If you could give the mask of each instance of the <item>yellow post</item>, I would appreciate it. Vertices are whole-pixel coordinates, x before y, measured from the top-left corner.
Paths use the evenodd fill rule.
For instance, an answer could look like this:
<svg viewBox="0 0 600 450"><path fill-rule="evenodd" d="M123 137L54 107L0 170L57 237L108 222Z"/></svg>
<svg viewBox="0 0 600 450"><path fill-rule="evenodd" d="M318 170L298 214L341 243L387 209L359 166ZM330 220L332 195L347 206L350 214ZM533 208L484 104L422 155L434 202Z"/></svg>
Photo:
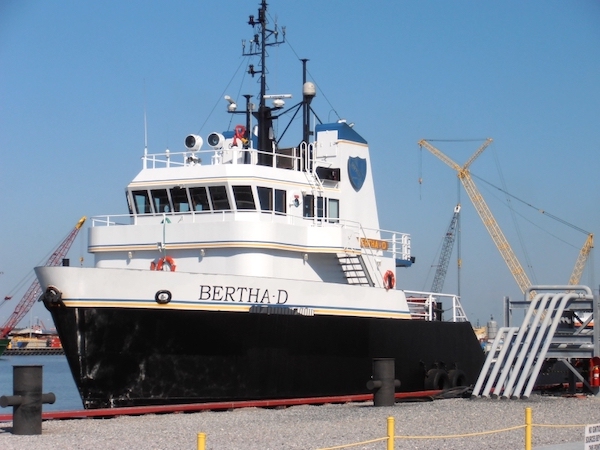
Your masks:
<svg viewBox="0 0 600 450"><path fill-rule="evenodd" d="M206 434L204 433L198 433L197 438L198 439L197 444L197 449L200 450L205 450Z"/></svg>
<svg viewBox="0 0 600 450"><path fill-rule="evenodd" d="M387 420L387 435L388 437L387 450L394 450L394 417L388 417Z"/></svg>
<svg viewBox="0 0 600 450"><path fill-rule="evenodd" d="M530 407L527 407L525 411L525 450L531 450L532 448L532 415L532 411Z"/></svg>

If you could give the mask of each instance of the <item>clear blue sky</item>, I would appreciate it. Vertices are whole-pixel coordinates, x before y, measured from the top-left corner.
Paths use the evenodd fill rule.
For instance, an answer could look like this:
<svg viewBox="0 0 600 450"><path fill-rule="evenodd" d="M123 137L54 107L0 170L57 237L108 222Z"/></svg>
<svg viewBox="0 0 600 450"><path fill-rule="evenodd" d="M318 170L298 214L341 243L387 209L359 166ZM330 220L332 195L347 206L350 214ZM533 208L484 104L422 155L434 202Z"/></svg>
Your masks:
<svg viewBox="0 0 600 450"><path fill-rule="evenodd" d="M495 139L472 166L472 174L597 236L600 226L600 4L596 1L444 1L270 0L270 16L286 27L288 44L270 50L270 92L300 94L301 58L310 58L309 71L319 90L314 105L323 121L346 118L369 143L382 228L411 233L416 266L398 273L398 284L409 289L430 289L442 239L459 197L463 207L461 223L461 295L471 321L485 323L491 314L500 320L503 295L521 299L519 290L452 170L417 144L420 139ZM253 36L246 17L256 13L260 0L200 1L37 1L3 0L0 4L0 195L3 213L0 228L0 299L9 292L61 241L82 215L126 214L124 188L140 169L144 142L144 108L147 112L149 151L182 150L184 137L191 132L221 131L231 127L222 96L226 93L241 100L244 93L256 94L259 86L249 77L242 78L241 40ZM502 193L475 179L513 248L533 281L542 284L566 284L586 236L512 199L510 210ZM461 165L483 141L434 143ZM69 255L75 265L82 254L90 265L83 230ZM444 291L457 290L456 247ZM592 258L581 282L597 290ZM49 322L49 314L38 304L31 315ZM12 313L9 303L0 308L0 324Z"/></svg>

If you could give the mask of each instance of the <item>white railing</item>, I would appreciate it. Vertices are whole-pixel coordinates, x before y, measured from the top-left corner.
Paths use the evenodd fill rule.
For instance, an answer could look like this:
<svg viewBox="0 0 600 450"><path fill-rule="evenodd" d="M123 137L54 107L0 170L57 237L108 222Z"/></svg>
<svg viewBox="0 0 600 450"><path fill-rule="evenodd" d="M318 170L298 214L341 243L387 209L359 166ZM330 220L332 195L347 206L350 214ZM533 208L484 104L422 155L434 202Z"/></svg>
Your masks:
<svg viewBox="0 0 600 450"><path fill-rule="evenodd" d="M469 322L460 302L460 298L456 295L450 294L434 293L428 292L410 291L404 290L408 305L413 319L431 321L442 320L448 322ZM446 298L450 300L452 306L445 308L447 304ZM447 316L450 312L450 317Z"/></svg>
<svg viewBox="0 0 600 450"><path fill-rule="evenodd" d="M216 221L223 222L245 221L277 223L283 223L301 226L311 226L343 228L349 231L346 247L355 251L359 250L374 257L387 255L405 260L410 259L410 235L393 231L362 228L358 222L314 217L304 217L272 211L265 211L247 210L243 211L227 210L205 211L174 212L162 214L114 215L95 216L90 219L91 227L129 225L136 225L146 223L156 223L156 219L166 220L172 223L203 223ZM361 239L367 236L381 236L376 241L380 243L379 248L361 246Z"/></svg>
<svg viewBox="0 0 600 450"><path fill-rule="evenodd" d="M395 259L410 260L411 243L410 234L394 231L361 227L360 223L353 221L341 221L343 227L355 230L351 237L348 247L354 249L360 247L365 254L373 256L380 256L389 255ZM366 239L366 241L361 241L361 239ZM378 237L371 239L372 236Z"/></svg>
<svg viewBox="0 0 600 450"><path fill-rule="evenodd" d="M261 156L261 165L294 170L303 170L315 165L311 162L316 162L315 154L312 150L313 144L306 146L282 149L273 152L261 151L251 148L246 149L234 147L221 149L200 150L195 152L171 152L167 149L164 153L144 154L142 158L143 169L151 169L177 167L186 167L200 165L245 164L257 165Z"/></svg>
<svg viewBox="0 0 600 450"><path fill-rule="evenodd" d="M272 211L242 210L220 210L214 211L206 210L204 211L172 212L157 214L152 213L146 214L137 214L109 215L95 216L90 219L92 227L106 226L133 225L152 223L157 223L155 219L166 220L170 223L192 223L221 222L233 222L237 221L258 222L283 223L297 225L312 226L315 218L306 218L289 214ZM341 227L340 220L334 222L324 221L318 226L333 227Z"/></svg>
<svg viewBox="0 0 600 450"><path fill-rule="evenodd" d="M338 153L319 155L317 142L308 144L303 141L299 147L279 148L272 152L264 151L251 148L232 146L226 141L226 148L199 150L195 152L172 152L168 149L161 153L145 153L142 157L142 164L144 169L152 169L176 167L190 167L200 165L240 164L259 165L264 166L305 172L315 174L318 166L329 167L329 160Z"/></svg>

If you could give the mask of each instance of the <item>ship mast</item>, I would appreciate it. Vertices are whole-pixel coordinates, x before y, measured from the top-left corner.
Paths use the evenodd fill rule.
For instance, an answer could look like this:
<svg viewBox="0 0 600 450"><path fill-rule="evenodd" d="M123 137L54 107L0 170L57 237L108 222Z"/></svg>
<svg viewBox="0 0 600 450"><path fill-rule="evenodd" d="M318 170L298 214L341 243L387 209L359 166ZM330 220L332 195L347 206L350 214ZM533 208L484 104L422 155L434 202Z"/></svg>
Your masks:
<svg viewBox="0 0 600 450"><path fill-rule="evenodd" d="M267 28L267 4L266 0L262 0L261 5L258 11L258 20L255 20L255 16L250 14L248 24L254 27L259 26L259 33L256 33L250 43L250 48L248 52L245 51L245 42L244 47L243 56L251 56L260 55L260 67L257 71L252 63L248 68L248 73L253 76L260 73L260 93L259 106L258 110L255 114L258 124L258 165L272 165L272 156L266 153L273 153L274 139L272 109L266 105L265 97L267 89L266 78L267 69L266 66L266 50L268 46L274 46L285 42L285 28L282 29L283 33L281 40L279 38L279 31L276 23L274 29Z"/></svg>

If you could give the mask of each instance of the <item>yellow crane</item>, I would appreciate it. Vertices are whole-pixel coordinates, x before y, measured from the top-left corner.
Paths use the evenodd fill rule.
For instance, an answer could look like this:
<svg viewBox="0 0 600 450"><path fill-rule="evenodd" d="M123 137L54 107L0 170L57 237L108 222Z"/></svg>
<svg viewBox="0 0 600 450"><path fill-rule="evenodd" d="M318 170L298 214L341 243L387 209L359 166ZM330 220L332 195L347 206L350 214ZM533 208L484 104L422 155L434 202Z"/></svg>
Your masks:
<svg viewBox="0 0 600 450"><path fill-rule="evenodd" d="M587 238L579 254L568 284L571 285L575 285L579 284L580 279L584 269L591 250L594 246L593 238L593 234L589 233Z"/></svg>
<svg viewBox="0 0 600 450"><path fill-rule="evenodd" d="M530 281L495 219L476 186L469 172L469 167L480 154L492 143L493 139L489 138L475 152L462 167L446 155L425 140L418 141L420 146L424 147L457 172L459 178L484 224L522 292L531 286ZM560 221L589 235L588 236L579 254L568 284L573 285L578 284L591 251L594 246L592 233L588 233L568 223ZM529 297L533 297L536 293L532 292Z"/></svg>
<svg viewBox="0 0 600 450"><path fill-rule="evenodd" d="M457 175L460 180L492 239L500 252L517 284L523 293L532 285L528 277L503 233L493 215L475 184L469 171L470 166L493 141L490 137L475 152L463 166L461 166L428 142L424 140L419 141L419 145L425 148L453 169L457 171Z"/></svg>

